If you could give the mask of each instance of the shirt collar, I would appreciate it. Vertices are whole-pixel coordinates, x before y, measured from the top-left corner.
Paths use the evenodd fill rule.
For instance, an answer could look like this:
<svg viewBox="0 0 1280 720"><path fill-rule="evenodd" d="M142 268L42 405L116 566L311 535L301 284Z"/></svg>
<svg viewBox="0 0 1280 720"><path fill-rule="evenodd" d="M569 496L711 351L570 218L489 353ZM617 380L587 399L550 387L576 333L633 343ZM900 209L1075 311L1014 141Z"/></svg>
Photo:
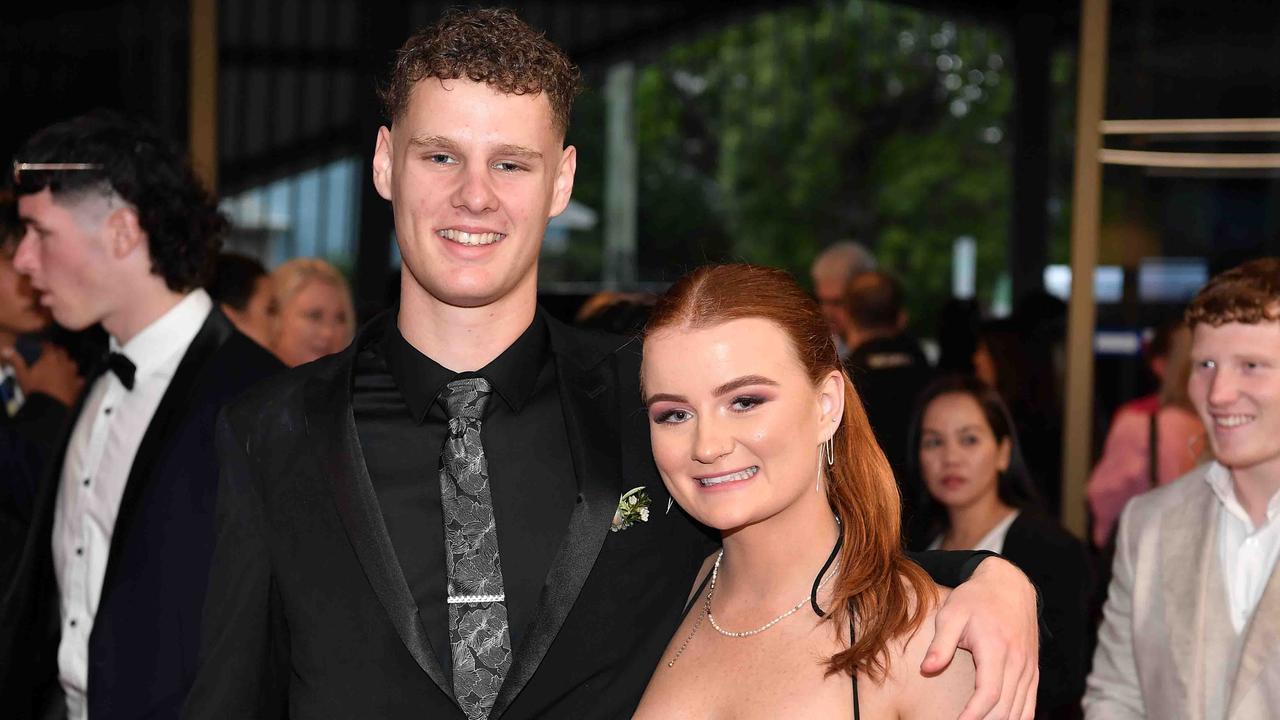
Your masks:
<svg viewBox="0 0 1280 720"><path fill-rule="evenodd" d="M139 376L158 370L176 354L184 353L212 310L212 300L205 290L199 288L187 294L184 298L122 346L114 337L109 337L109 346L112 351L122 353L133 363Z"/></svg>
<svg viewBox="0 0 1280 720"><path fill-rule="evenodd" d="M420 352L405 339L394 319L397 314L392 312L390 327L383 337L381 349L393 378L415 421L422 423L440 391L449 382L461 377L483 377L491 383L494 390L514 412L519 413L532 395L540 372L549 355L549 341L546 321L539 310L530 325L506 350L484 367L475 372L454 373Z"/></svg>
<svg viewBox="0 0 1280 720"><path fill-rule="evenodd" d="M1219 462L1213 461L1205 475L1205 479L1219 501L1223 509L1244 523L1251 531L1257 529L1235 494L1231 471ZM1280 492L1271 497L1268 503L1266 514L1266 523L1271 523L1280 513Z"/></svg>

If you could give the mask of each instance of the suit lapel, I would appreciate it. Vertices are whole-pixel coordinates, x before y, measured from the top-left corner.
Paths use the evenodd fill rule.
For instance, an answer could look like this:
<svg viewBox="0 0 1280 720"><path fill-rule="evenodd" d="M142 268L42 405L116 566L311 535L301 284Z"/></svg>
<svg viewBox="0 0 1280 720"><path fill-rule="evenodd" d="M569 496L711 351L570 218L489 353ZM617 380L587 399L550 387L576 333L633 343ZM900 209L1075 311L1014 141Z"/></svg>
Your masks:
<svg viewBox="0 0 1280 720"><path fill-rule="evenodd" d="M1229 698L1227 716L1231 717L1237 710L1240 703L1263 670L1272 659L1280 643L1280 574L1273 568L1268 583L1247 627L1242 654Z"/></svg>
<svg viewBox="0 0 1280 720"><path fill-rule="evenodd" d="M448 697L454 698L453 689L431 648L416 605L392 545L364 459L355 422L350 388L356 350L363 344L359 337L333 366L333 371L309 380L305 393L306 430L312 445L319 453L316 472L330 477L337 510L352 546L371 586L406 648L421 668Z"/></svg>
<svg viewBox="0 0 1280 720"><path fill-rule="evenodd" d="M555 354L560 395L579 492L566 534L550 568L526 638L519 647L489 717L499 718L528 683L564 624L607 537L622 489L621 485L618 381L609 346L588 347L559 322L547 317Z"/></svg>
<svg viewBox="0 0 1280 720"><path fill-rule="evenodd" d="M144 434L132 463L118 512L102 586L102 595L108 594L119 562L119 554L138 509L143 492L152 479L155 466L164 451L172 446L172 434L181 428L180 418L184 410L191 406L191 397L202 371L211 357L233 332L230 321L215 307L209 314L184 354Z"/></svg>
<svg viewBox="0 0 1280 720"><path fill-rule="evenodd" d="M1177 668L1179 679L1188 692L1193 716L1198 716L1204 707L1203 682L1203 640L1205 593L1209 584L1207 573L1214 563L1208 562L1215 546L1217 512L1208 487L1202 483L1197 493L1177 507L1168 522L1163 523L1161 575L1166 612L1165 623L1170 635L1170 653Z"/></svg>

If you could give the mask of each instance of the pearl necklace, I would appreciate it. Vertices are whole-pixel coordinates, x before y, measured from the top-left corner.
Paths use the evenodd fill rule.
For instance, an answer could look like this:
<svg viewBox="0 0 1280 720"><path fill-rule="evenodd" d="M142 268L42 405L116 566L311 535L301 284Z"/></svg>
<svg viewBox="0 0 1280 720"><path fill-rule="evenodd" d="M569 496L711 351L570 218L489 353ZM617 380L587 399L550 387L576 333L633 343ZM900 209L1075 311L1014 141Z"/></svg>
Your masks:
<svg viewBox="0 0 1280 720"><path fill-rule="evenodd" d="M799 611L810 599L809 594L793 607L759 627L754 629L738 632L726 630L717 623L711 611L711 604L718 578L718 573L723 555L723 550L721 550L714 565L709 589L705 602L705 614L712 627L723 636L739 638L748 637L764 632L779 622ZM835 573L829 573L818 585L819 590Z"/></svg>

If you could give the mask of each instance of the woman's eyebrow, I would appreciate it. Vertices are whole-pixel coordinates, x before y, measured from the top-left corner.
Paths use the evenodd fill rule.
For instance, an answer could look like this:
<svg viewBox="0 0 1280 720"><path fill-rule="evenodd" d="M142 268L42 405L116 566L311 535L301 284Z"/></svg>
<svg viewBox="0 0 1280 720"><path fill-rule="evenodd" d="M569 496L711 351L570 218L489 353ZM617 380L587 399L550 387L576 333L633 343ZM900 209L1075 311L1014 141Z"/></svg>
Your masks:
<svg viewBox="0 0 1280 720"><path fill-rule="evenodd" d="M747 375L732 380L719 386L713 391L713 395L718 396L727 394L746 386L755 385L778 386L779 383L771 379L761 375Z"/></svg>

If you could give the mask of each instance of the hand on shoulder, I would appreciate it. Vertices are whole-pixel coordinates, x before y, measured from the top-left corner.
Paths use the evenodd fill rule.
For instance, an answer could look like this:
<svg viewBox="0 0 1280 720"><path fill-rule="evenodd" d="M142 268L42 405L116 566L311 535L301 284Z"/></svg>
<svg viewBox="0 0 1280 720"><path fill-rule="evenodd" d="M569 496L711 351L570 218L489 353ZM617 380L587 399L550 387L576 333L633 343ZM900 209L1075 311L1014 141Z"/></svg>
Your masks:
<svg viewBox="0 0 1280 720"><path fill-rule="evenodd" d="M934 638L936 615L951 593L950 589L938 587L936 601L930 607L918 629L908 637L891 667L885 686L892 686L899 717L926 720L935 718L953 720L960 715L973 692L976 679L975 665L971 654L961 648L947 666L935 674L925 675L920 668Z"/></svg>

